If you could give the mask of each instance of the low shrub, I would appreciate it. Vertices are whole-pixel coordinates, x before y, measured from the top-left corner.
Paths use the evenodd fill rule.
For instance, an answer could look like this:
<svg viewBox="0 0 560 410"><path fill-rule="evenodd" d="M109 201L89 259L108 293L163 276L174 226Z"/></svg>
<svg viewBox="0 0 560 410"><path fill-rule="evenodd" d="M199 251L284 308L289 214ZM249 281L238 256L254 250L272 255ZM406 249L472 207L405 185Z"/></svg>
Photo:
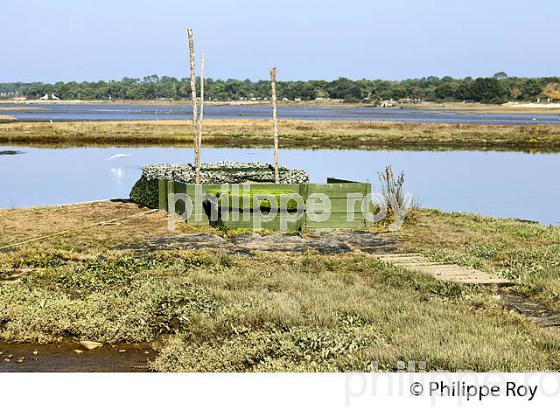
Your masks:
<svg viewBox="0 0 560 410"><path fill-rule="evenodd" d="M195 183L195 169L193 164L155 164L144 167L140 178L133 187L129 198L136 203L153 208L158 208L158 179L163 179L189 183ZM201 164L201 184L222 184L229 183L233 184L252 183L269 183L274 182L274 169L270 164L255 163L225 162ZM284 167L279 167L280 183L303 183L309 181L309 175L303 170L290 170Z"/></svg>

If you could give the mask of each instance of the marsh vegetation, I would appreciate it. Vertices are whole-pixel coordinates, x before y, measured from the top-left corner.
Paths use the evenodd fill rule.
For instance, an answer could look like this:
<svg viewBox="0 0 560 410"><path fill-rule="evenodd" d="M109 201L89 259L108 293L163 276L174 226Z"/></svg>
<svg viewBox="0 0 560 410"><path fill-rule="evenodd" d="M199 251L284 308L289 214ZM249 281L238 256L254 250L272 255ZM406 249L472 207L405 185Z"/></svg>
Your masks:
<svg viewBox="0 0 560 410"><path fill-rule="evenodd" d="M0 265L0 339L11 342L58 342L62 340L94 340L106 343L141 342L154 344L159 354L149 365L157 371L328 371L369 370L373 362L379 362L381 369L395 370L398 360L426 361L429 370L468 370L489 371L554 370L560 367L560 341L558 335L541 328L504 307L490 288L446 283L432 277L386 264L367 254L280 253L256 251L238 255L219 250L151 250L141 246L149 237L172 235L178 237L204 233L213 228L190 228L185 223L174 233L167 233L164 213L159 212L125 222L101 225L19 246L5 247L21 240L89 222L142 211L129 203L98 203L100 204L0 211L1 244ZM555 257L560 230L532 224L433 211L415 210L398 235L399 250L413 250L466 265L490 268L517 281L513 291L557 306L560 277ZM25 272L18 282L4 280L13 271ZM393 236L382 224L375 229L380 237ZM123 249L121 244L137 244L141 247Z"/></svg>
<svg viewBox="0 0 560 410"><path fill-rule="evenodd" d="M0 124L5 123L9 123L18 121L14 117L6 115L0 115Z"/></svg>
<svg viewBox="0 0 560 410"><path fill-rule="evenodd" d="M284 148L330 148L427 150L442 149L542 151L560 151L560 126L543 124L515 126L507 125L405 123L357 121L306 121L282 120L279 132L279 145ZM0 128L0 143L7 145L21 144L39 146L167 146L192 146L191 122L167 120L163 121L133 121L30 123L3 124ZM205 119L204 145L208 147L270 147L272 122L267 120L217 119Z"/></svg>

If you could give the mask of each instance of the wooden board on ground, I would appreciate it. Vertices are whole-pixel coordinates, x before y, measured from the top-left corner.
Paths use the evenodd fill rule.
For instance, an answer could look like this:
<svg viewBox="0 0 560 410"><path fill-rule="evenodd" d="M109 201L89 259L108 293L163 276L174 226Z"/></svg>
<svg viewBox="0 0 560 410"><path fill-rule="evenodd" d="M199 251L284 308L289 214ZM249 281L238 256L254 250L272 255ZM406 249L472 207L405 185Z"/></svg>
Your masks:
<svg viewBox="0 0 560 410"><path fill-rule="evenodd" d="M381 254L375 256L384 262L393 264L393 265L431 275L442 280L468 284L509 285L513 284L510 280L482 271L475 269L452 264L441 263L435 262L423 256L416 254Z"/></svg>

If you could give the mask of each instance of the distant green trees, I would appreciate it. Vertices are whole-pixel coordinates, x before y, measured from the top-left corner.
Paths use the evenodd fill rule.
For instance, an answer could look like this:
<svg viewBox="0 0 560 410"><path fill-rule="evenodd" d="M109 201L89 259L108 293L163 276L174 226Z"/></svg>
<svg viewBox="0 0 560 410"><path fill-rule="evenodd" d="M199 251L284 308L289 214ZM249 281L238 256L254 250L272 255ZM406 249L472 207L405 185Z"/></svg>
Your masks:
<svg viewBox="0 0 560 410"><path fill-rule="evenodd" d="M454 95L455 99L468 101L472 101L486 103L502 103L508 101L511 94L511 92L503 83L503 82L495 77L491 78L479 78L470 81L466 81L459 85L452 95Z"/></svg>
<svg viewBox="0 0 560 410"><path fill-rule="evenodd" d="M398 81L376 80L351 80L343 77L333 81L314 80L306 81L286 81L277 83L278 99L289 99L314 100L318 98L340 99L349 102L374 102L387 100L462 101L490 103L501 103L509 100L530 101L541 97L558 100L557 86L560 82L560 77L527 78L509 77L501 71L492 77L455 79L450 77L428 77ZM141 99L187 99L190 94L190 83L187 78L179 79L173 77L152 75L139 79L125 77L121 81L75 82L48 84L38 82L32 83L0 83L0 98L8 98L18 95L37 98L51 92L63 99L69 100L118 99L136 100ZM256 81L231 79L225 80L206 79L206 99L223 101L245 99L245 100L270 98L270 81Z"/></svg>

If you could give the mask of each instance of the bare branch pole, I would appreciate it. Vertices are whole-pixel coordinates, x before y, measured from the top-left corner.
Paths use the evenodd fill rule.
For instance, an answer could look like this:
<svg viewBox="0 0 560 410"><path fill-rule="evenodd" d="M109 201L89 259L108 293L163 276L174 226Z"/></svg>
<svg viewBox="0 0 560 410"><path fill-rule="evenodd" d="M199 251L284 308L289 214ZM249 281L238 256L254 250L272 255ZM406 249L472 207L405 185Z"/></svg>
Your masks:
<svg viewBox="0 0 560 410"><path fill-rule="evenodd" d="M276 67L272 67L270 70L271 84L272 103L273 111L273 119L274 141L274 175L275 183L279 183L278 151L279 146L278 137L278 123L277 108L276 85Z"/></svg>
<svg viewBox="0 0 560 410"><path fill-rule="evenodd" d="M188 28L187 33L188 37L190 64L190 77L191 89L192 111L193 130L195 161L195 183L200 184L200 149L198 143L198 116L197 107L196 84L195 61L194 54L195 54L192 28Z"/></svg>

